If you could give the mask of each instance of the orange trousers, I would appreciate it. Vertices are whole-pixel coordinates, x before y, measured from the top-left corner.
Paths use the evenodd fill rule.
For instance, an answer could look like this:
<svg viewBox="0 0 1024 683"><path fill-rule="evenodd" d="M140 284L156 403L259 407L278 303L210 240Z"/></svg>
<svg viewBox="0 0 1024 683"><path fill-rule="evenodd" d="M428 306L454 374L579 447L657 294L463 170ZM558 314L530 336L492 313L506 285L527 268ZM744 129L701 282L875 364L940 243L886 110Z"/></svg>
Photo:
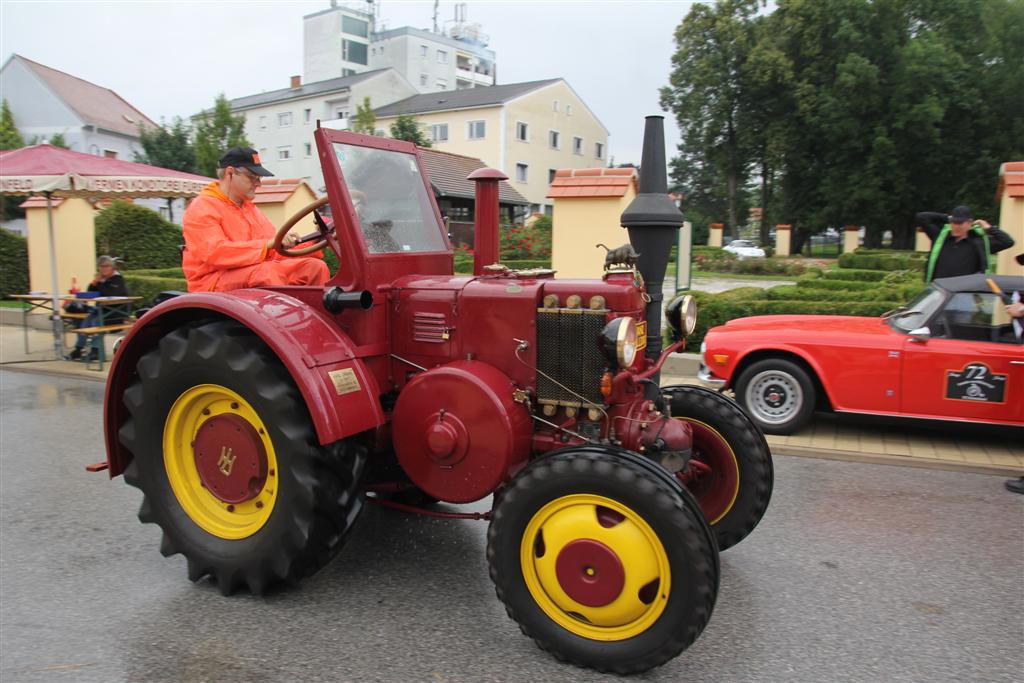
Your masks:
<svg viewBox="0 0 1024 683"><path fill-rule="evenodd" d="M223 270L218 277L213 291L226 291L248 287L291 285L324 285L330 278L328 266L324 261L316 258L292 258L290 259L265 261L255 265Z"/></svg>

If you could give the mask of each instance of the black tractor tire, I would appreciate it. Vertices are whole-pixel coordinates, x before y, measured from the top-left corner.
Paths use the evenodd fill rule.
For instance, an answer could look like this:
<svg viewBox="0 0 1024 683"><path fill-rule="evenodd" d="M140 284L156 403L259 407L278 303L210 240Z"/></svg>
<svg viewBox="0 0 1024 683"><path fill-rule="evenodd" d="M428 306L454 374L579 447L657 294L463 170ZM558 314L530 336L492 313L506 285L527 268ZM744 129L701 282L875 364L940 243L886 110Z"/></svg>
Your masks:
<svg viewBox="0 0 1024 683"><path fill-rule="evenodd" d="M798 430L808 422L815 408L817 397L814 383L802 367L788 360L780 358L769 358L753 363L742 371L735 385L736 400L753 420L765 433L780 435L790 434Z"/></svg>
<svg viewBox="0 0 1024 683"><path fill-rule="evenodd" d="M588 446L567 448L542 457L523 469L497 496L488 535L487 559L497 595L523 633L560 660L605 672L635 674L657 667L680 654L696 640L710 619L717 596L719 576L718 553L714 538L693 498L664 468L637 454L617 448ZM624 587L615 596L640 610L654 610L620 624L600 624L578 611L579 605L563 602L571 589L557 597L558 586L540 579L539 562L562 561L571 545L590 544L602 537L595 520L602 528L627 523L622 532L646 529L640 552L619 552L628 549L609 546L621 560L628 581L648 579L641 555L655 554L661 561L658 578L636 594ZM552 541L562 504L570 515L582 510L588 526L559 548ZM620 517L607 521L608 500L621 507Z"/></svg>
<svg viewBox="0 0 1024 683"><path fill-rule="evenodd" d="M734 546L751 533L765 514L772 494L774 477L771 453L763 433L733 400L714 391L698 386L676 385L661 388L662 393L671 395L671 413L674 418L689 422L694 429L693 459L697 461L677 475L699 502L721 551ZM698 464L707 466L699 469Z"/></svg>
<svg viewBox="0 0 1024 683"><path fill-rule="evenodd" d="M119 432L120 441L134 455L125 472L125 481L145 494L138 516L143 523L156 523L162 530L161 552L167 557L181 552L187 559L189 578L194 582L209 574L225 596L242 587L258 595L280 583L291 583L314 573L332 559L341 548L362 509L364 497L360 482L366 459L366 448L354 440L343 440L324 446L319 445L305 404L293 381L274 354L251 331L235 321L205 321L167 334L154 349L142 356L137 365L138 377L122 396L130 416ZM187 513L172 488L165 460L163 439L174 402L188 390L210 384L228 388L248 402L264 426L277 458L276 497L271 513L260 528L244 538L230 539L205 530Z"/></svg>

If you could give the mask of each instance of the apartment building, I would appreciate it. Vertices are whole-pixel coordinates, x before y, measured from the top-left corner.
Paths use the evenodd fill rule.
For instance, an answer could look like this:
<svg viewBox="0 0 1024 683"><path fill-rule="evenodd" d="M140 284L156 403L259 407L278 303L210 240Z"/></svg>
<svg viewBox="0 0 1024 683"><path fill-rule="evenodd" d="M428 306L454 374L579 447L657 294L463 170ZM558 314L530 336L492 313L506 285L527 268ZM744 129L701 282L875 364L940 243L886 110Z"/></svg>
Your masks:
<svg viewBox="0 0 1024 683"><path fill-rule="evenodd" d="M263 162L277 177L304 178L317 193L323 194L325 190L322 171L316 153L313 135L317 120L327 127L348 128L350 118L355 115L356 107L368 96L373 106L407 98L417 92L393 67L305 84L298 75L292 77L290 87L231 100L232 113L245 115L245 134L260 155Z"/></svg>
<svg viewBox="0 0 1024 683"><path fill-rule="evenodd" d="M547 196L550 183L557 169L586 168L607 165L609 131L563 78L501 85L416 95L375 109L378 129L386 130L400 114L413 115L428 134L437 150L478 158L508 175L511 185L530 202L531 212L552 214L552 203Z"/></svg>
<svg viewBox="0 0 1024 683"><path fill-rule="evenodd" d="M306 81L315 82L388 67L394 68L422 93L495 85L496 53L487 48L488 39L478 24L465 22L464 14L443 32L406 27L389 30L378 28L373 14L351 6L332 2L332 7L304 16L303 75Z"/></svg>

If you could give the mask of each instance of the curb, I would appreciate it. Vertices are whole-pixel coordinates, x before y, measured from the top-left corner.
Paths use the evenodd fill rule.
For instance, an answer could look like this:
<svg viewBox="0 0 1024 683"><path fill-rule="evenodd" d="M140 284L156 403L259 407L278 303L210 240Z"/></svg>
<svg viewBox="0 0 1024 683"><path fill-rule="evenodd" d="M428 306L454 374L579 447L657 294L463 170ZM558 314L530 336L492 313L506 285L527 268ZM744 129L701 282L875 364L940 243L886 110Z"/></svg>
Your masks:
<svg viewBox="0 0 1024 683"><path fill-rule="evenodd" d="M772 445L769 441L769 446L772 456L784 456L843 461L949 471L980 474L1019 477L1024 473L1021 468L993 464L989 465L911 456L906 456L793 446Z"/></svg>

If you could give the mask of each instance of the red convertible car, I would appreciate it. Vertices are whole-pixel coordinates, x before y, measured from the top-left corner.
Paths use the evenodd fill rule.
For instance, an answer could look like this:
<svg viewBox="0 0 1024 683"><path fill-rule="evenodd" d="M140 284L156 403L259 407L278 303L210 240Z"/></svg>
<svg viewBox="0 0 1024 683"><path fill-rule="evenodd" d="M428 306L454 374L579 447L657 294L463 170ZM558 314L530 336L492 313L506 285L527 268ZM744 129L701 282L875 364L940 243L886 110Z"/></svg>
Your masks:
<svg viewBox="0 0 1024 683"><path fill-rule="evenodd" d="M737 319L709 330L701 347L700 379L717 389L733 389L737 400L766 433L789 434L803 426L815 410L1013 425L1024 425L1024 346L1021 341L1021 322L1010 320L1003 304L1015 296L1024 297L1024 277L976 275L936 280L908 305L877 318L815 315L770 315ZM986 278L995 282L1002 294L993 293Z"/></svg>

